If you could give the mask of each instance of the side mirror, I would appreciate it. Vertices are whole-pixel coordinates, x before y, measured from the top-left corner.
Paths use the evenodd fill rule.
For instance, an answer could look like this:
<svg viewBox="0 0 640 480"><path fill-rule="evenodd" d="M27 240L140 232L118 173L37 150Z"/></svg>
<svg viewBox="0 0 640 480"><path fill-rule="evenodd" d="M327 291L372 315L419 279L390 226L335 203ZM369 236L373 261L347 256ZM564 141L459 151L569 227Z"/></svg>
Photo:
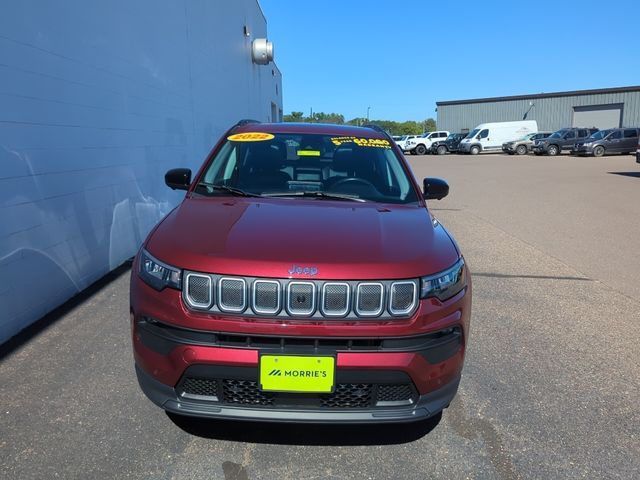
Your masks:
<svg viewBox="0 0 640 480"><path fill-rule="evenodd" d="M191 170L186 168L176 168L168 171L165 175L165 183L173 190L188 190L191 183Z"/></svg>
<svg viewBox="0 0 640 480"><path fill-rule="evenodd" d="M439 178L425 178L423 181L423 186L424 198L427 200L439 200L447 196L449 192L449 187L448 183L444 180Z"/></svg>

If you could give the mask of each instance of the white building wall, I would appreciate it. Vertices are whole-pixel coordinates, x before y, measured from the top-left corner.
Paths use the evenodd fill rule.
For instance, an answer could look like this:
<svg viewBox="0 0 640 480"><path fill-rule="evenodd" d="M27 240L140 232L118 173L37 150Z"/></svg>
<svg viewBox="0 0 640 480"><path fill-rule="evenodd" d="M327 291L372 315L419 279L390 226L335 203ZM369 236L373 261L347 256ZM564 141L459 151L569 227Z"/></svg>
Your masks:
<svg viewBox="0 0 640 480"><path fill-rule="evenodd" d="M266 21L256 0L213 1L207 0L58 0L23 0L4 4L0 18L0 279L0 343L27 326L135 254L149 230L180 200L182 194L165 188L163 178L166 169L184 166L196 170L222 132L242 117L271 121L272 103L282 110L280 73L273 63L261 67L251 61L251 40L267 35Z"/></svg>

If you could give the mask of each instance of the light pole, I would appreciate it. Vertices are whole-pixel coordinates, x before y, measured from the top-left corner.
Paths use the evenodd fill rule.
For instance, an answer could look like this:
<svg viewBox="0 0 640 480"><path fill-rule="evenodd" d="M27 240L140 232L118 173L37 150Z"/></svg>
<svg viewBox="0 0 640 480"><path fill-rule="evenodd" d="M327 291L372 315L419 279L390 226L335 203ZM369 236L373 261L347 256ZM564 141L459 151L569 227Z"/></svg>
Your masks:
<svg viewBox="0 0 640 480"><path fill-rule="evenodd" d="M535 105L536 104L531 101L529 103L529 107L528 109L523 116L523 120L526 120L528 115L531 110Z"/></svg>
<svg viewBox="0 0 640 480"><path fill-rule="evenodd" d="M367 108L367 122L369 122L369 113L371 108L369 105Z"/></svg>

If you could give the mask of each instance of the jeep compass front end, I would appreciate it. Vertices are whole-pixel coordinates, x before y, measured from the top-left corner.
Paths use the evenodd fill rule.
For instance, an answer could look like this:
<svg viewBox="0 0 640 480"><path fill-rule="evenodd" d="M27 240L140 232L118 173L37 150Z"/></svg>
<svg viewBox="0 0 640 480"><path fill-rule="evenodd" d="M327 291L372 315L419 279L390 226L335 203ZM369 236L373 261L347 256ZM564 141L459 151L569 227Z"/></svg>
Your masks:
<svg viewBox="0 0 640 480"><path fill-rule="evenodd" d="M193 416L250 420L320 422L403 422L429 418L448 406L458 389L468 335L471 304L470 272L454 240L429 212L424 199L441 199L449 190L441 179L427 178L421 192L399 148L381 129L307 124L265 124L242 122L226 132L195 176L187 169L170 170L164 179L170 187L188 190L184 199L149 235L134 261L131 278L131 321L136 370L141 388L152 401L169 412Z"/></svg>

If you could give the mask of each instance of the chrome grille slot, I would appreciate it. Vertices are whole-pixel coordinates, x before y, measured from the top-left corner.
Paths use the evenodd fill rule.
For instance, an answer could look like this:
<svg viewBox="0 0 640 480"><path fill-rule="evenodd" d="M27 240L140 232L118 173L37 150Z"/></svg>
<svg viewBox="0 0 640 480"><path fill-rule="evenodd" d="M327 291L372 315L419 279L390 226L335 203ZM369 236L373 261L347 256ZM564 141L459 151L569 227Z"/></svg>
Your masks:
<svg viewBox="0 0 640 480"><path fill-rule="evenodd" d="M221 277L218 283L218 305L221 311L226 312L241 312L245 310L247 301L246 298L246 281L242 278Z"/></svg>
<svg viewBox="0 0 640 480"><path fill-rule="evenodd" d="M380 283L361 283L357 286L356 295L356 313L360 316L369 316L371 317L380 315L382 313L384 305L384 286Z"/></svg>
<svg viewBox="0 0 640 480"><path fill-rule="evenodd" d="M344 316L350 311L350 286L346 283L334 283L326 282L322 287L322 291L321 310L323 315L328 316Z"/></svg>
<svg viewBox="0 0 640 480"><path fill-rule="evenodd" d="M192 273L188 273L186 276L186 280L185 299L190 306L200 309L207 309L212 305L213 296L212 279L207 275Z"/></svg>
<svg viewBox="0 0 640 480"><path fill-rule="evenodd" d="M315 284L311 282L299 282L293 281L288 284L287 291L287 310L289 314L297 316L308 316L313 314L315 310Z"/></svg>
<svg viewBox="0 0 640 480"><path fill-rule="evenodd" d="M412 311L415 305L417 293L417 286L415 282L407 281L403 281L401 282L396 282L392 284L390 289L389 312L394 315L403 315Z"/></svg>
<svg viewBox="0 0 640 480"><path fill-rule="evenodd" d="M256 280L253 284L252 309L259 314L277 314L280 309L280 283L272 280Z"/></svg>

